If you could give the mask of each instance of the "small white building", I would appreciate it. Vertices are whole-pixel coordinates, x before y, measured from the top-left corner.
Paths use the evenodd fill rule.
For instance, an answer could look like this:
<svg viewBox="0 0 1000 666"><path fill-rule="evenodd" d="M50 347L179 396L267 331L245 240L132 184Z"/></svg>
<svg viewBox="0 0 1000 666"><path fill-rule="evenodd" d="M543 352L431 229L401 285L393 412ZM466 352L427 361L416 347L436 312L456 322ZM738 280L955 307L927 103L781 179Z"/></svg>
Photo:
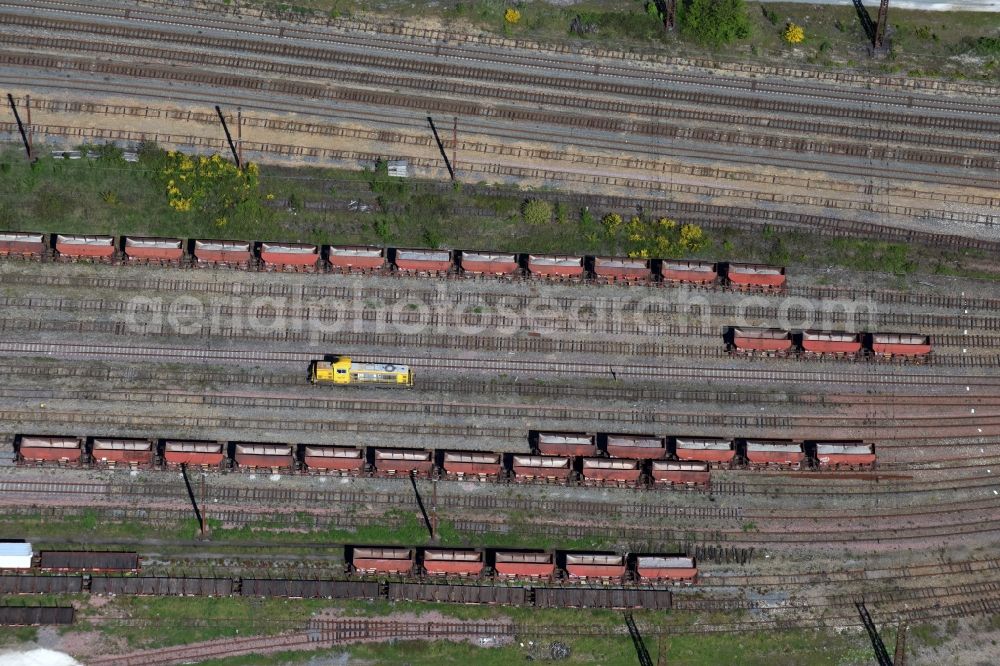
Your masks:
<svg viewBox="0 0 1000 666"><path fill-rule="evenodd" d="M31 543L0 543L0 569L31 569L33 553Z"/></svg>

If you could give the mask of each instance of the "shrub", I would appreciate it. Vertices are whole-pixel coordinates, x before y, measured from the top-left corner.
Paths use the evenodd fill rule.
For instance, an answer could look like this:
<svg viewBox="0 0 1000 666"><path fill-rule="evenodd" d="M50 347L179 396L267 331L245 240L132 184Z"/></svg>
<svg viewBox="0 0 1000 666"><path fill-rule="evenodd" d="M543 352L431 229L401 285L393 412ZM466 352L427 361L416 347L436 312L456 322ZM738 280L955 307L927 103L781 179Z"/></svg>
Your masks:
<svg viewBox="0 0 1000 666"><path fill-rule="evenodd" d="M751 31L750 23L743 0L682 0L678 5L678 20L682 34L691 39L710 46L721 46L736 40L749 38Z"/></svg>
<svg viewBox="0 0 1000 666"><path fill-rule="evenodd" d="M796 24L789 22L782 34L783 39L790 44L798 44L804 41L805 36L804 29Z"/></svg>
<svg viewBox="0 0 1000 666"><path fill-rule="evenodd" d="M524 202L522 206L522 214L524 222L533 226L539 226L547 224L551 221L553 212L551 204L546 201L538 199L529 199Z"/></svg>
<svg viewBox="0 0 1000 666"><path fill-rule="evenodd" d="M516 24L520 21L521 17L520 11L514 8L508 8L505 12L504 17L505 23L510 24Z"/></svg>

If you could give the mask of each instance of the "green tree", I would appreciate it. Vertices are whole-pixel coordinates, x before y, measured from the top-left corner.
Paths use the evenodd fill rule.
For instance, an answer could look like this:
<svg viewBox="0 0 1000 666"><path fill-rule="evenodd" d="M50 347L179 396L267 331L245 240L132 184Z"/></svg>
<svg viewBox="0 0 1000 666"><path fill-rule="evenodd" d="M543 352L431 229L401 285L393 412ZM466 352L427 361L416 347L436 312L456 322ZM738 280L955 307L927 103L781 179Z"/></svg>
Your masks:
<svg viewBox="0 0 1000 666"><path fill-rule="evenodd" d="M538 199L530 199L525 201L522 207L522 213L524 221L528 224L534 226L539 226L547 224L551 222L553 213L552 205L546 201Z"/></svg>
<svg viewBox="0 0 1000 666"><path fill-rule="evenodd" d="M744 0L682 0L678 5L678 20L682 34L689 38L704 44L716 47L730 43L735 40L749 38L751 31L750 22L746 12Z"/></svg>

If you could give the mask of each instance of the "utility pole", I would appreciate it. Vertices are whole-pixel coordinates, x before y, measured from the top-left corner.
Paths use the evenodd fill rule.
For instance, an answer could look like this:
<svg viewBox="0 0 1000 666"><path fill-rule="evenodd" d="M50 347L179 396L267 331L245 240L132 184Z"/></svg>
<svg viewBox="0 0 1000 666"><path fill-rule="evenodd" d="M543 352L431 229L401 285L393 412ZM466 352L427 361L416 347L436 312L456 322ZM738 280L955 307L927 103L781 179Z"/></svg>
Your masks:
<svg viewBox="0 0 1000 666"><path fill-rule="evenodd" d="M893 661L894 666L906 666L906 638L908 626L900 621L897 628L897 635Z"/></svg>
<svg viewBox="0 0 1000 666"><path fill-rule="evenodd" d="M873 49L880 50L884 48L884 40L887 24L887 19L889 0L881 0L873 41Z"/></svg>
<svg viewBox="0 0 1000 666"><path fill-rule="evenodd" d="M29 152L33 153L33 133L31 115L30 94L26 94L25 101L27 125L27 136Z"/></svg>
<svg viewBox="0 0 1000 666"><path fill-rule="evenodd" d="M206 502L205 498L206 494L206 474L202 471L201 480L201 534L204 538L206 534Z"/></svg>
<svg viewBox="0 0 1000 666"><path fill-rule="evenodd" d="M448 158L447 153L438 133L433 120L429 115L427 118L431 128L440 153L444 160L452 181L456 180L454 170Z"/></svg>
<svg viewBox="0 0 1000 666"><path fill-rule="evenodd" d="M864 626L869 635L875 654L879 666L893 666L893 662L890 658L880 635L863 601L858 601L855 605L859 613Z"/></svg>
<svg viewBox="0 0 1000 666"><path fill-rule="evenodd" d="M457 170L457 116L453 118L454 122L453 127L453 135L452 158L452 168ZM453 179L454 181L454 174Z"/></svg>
<svg viewBox="0 0 1000 666"><path fill-rule="evenodd" d="M26 135L24 126L17 110L15 101L12 94L8 93L7 97L18 127L26 153L28 159L32 159L32 154L30 144Z"/></svg>
<svg viewBox="0 0 1000 666"><path fill-rule="evenodd" d="M653 662L631 613L626 611L623 615L637 654L640 666L653 666Z"/></svg>
<svg viewBox="0 0 1000 666"><path fill-rule="evenodd" d="M243 164L242 141L242 116L241 107L238 107L237 114L238 121L237 128L237 134L238 160L239 164Z"/></svg>
<svg viewBox="0 0 1000 666"><path fill-rule="evenodd" d="M216 105L215 108L224 130L225 135L238 169L242 170L242 163L239 155L233 142L231 134L220 106Z"/></svg>

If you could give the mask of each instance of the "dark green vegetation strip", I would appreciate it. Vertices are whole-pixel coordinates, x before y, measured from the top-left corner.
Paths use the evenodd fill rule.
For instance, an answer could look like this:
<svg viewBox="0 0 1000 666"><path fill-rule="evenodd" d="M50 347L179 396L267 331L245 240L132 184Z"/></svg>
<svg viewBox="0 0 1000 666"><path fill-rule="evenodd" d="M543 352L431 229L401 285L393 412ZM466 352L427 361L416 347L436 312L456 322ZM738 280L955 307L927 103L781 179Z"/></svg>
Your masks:
<svg viewBox="0 0 1000 666"><path fill-rule="evenodd" d="M550 204L512 186L462 185L441 188L439 183L388 178L384 166L360 172L335 169L266 167L244 179L214 160L190 160L192 176L182 183L177 172L188 163L151 145L141 152L140 163L124 162L118 149L100 148L100 159L71 161L44 157L30 167L14 145L0 153L0 229L93 234L117 234L434 247L520 251L611 254L637 250L620 238L635 211L590 210L579 206L577 196L568 193ZM867 240L833 240L811 234L764 228L760 233L725 229L706 232L696 252L675 242L668 245L673 254L714 259L756 261L821 268L841 266L857 270L896 273L934 273L992 279L1000 277L995 262L978 251L956 251ZM608 213L624 218L614 233L601 221Z"/></svg>

